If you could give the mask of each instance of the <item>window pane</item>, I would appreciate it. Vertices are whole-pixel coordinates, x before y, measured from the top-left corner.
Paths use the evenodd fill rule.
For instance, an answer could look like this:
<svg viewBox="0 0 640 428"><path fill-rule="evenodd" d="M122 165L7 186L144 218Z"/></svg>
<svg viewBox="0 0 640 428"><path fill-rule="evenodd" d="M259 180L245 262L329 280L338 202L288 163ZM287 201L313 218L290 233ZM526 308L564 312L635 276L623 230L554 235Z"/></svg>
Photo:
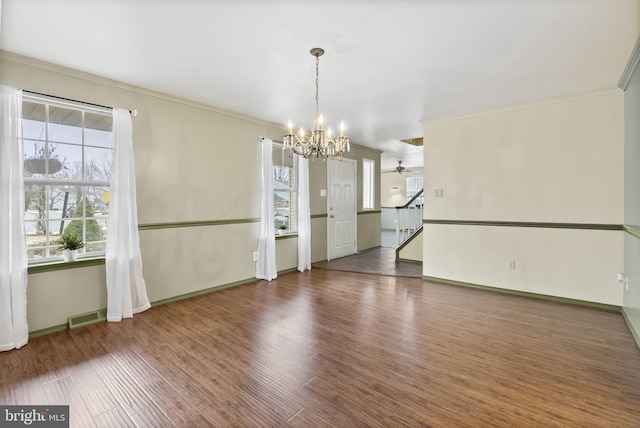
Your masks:
<svg viewBox="0 0 640 428"><path fill-rule="evenodd" d="M363 159L363 180L362 184L363 192L363 209L374 209L374 160Z"/></svg>
<svg viewBox="0 0 640 428"><path fill-rule="evenodd" d="M70 218L64 222L64 226L63 235L72 235L83 241L86 247L82 252L103 251L103 241L106 235L105 234L106 220L102 218L96 218L96 207L89 195L97 192L91 188L83 188L85 197L76 198L69 205L67 212L71 213ZM78 192L75 196L79 196L83 193ZM95 250L92 248L102 248L102 250ZM100 211L98 216L103 217Z"/></svg>
<svg viewBox="0 0 640 428"><path fill-rule="evenodd" d="M28 259L35 259L47 257L46 248L46 235L42 233L28 233L26 239L26 243ZM25 224L27 229L36 230L32 223L26 221Z"/></svg>
<svg viewBox="0 0 640 428"><path fill-rule="evenodd" d="M86 226L87 233L86 234L85 252L104 252L106 249L107 218L97 218L95 219L88 219ZM99 234L93 230L100 230L100 234Z"/></svg>
<svg viewBox="0 0 640 428"><path fill-rule="evenodd" d="M23 173L25 177L44 177L47 172L51 174L59 173L63 167L63 162L56 150L58 149L52 145L45 142L28 140L23 142L24 166L24 171Z"/></svg>
<svg viewBox="0 0 640 428"><path fill-rule="evenodd" d="M26 239L27 253L29 259L37 259L55 256L57 245L47 247L47 237L50 236L45 233L40 232L35 234L28 234ZM51 231L54 226L47 221L43 221L44 225L42 228ZM33 222L25 222L27 229L29 229ZM58 239L54 236L54 242Z"/></svg>
<svg viewBox="0 0 640 428"><path fill-rule="evenodd" d="M293 173L294 171L287 167L277 166L273 166L274 186L274 190L287 189L293 188Z"/></svg>
<svg viewBox="0 0 640 428"><path fill-rule="evenodd" d="M39 140L43 141L46 140L46 126L45 122L34 121L30 120L22 120L23 132L23 138L28 139Z"/></svg>
<svg viewBox="0 0 640 428"><path fill-rule="evenodd" d="M407 192L407 200L411 199L415 195L421 190L423 189L423 176L411 176L406 178Z"/></svg>
<svg viewBox="0 0 640 428"><path fill-rule="evenodd" d="M278 144L274 143L272 150L272 161L274 166L285 166L293 169L295 161L292 154L287 150L282 150L282 144Z"/></svg>
<svg viewBox="0 0 640 428"><path fill-rule="evenodd" d="M47 186L39 185L29 185L25 187L25 230L27 237L27 247L37 247L33 251L29 251L30 256L45 257L46 236L49 225L47 221L48 217L47 192ZM39 247L45 246L43 249Z"/></svg>
<svg viewBox="0 0 640 428"><path fill-rule="evenodd" d="M49 177L53 178L76 179L82 179L82 157L83 155L82 146L69 144L55 143L49 143L50 153L50 159L55 159L59 164L54 166L51 162L49 163L57 168L50 168L49 173Z"/></svg>
<svg viewBox="0 0 640 428"><path fill-rule="evenodd" d="M42 104L28 102L24 101L22 106L23 122L22 124L23 128L23 138L29 139L44 140L46 139L46 106Z"/></svg>
<svg viewBox="0 0 640 428"><path fill-rule="evenodd" d="M111 149L85 147L85 161L84 180L92 180L109 181L111 172L112 153Z"/></svg>
<svg viewBox="0 0 640 428"><path fill-rule="evenodd" d="M290 200L291 196L291 192L274 192L274 199L275 221L275 227L279 228L284 225L287 229L289 228L290 212L290 207L291 205Z"/></svg>
<svg viewBox="0 0 640 428"><path fill-rule="evenodd" d="M78 110L73 110L61 107L51 106L49 108L49 140L53 141L80 144L82 143L82 112Z"/></svg>
<svg viewBox="0 0 640 428"><path fill-rule="evenodd" d="M108 209L110 198L109 187L95 187L91 186L85 188L85 192L87 199L91 204L91 209L93 209L94 215L97 217L104 216L108 216Z"/></svg>
<svg viewBox="0 0 640 428"><path fill-rule="evenodd" d="M112 116L90 113L85 113L85 120L86 124L85 133L85 145L96 146L107 148L111 148L112 128Z"/></svg>

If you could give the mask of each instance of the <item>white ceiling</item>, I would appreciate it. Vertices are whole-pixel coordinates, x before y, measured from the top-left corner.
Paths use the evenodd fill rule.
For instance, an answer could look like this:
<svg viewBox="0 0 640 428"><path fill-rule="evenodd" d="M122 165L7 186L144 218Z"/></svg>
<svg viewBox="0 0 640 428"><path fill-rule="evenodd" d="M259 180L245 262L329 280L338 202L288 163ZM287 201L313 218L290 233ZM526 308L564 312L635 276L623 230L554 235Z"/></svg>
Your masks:
<svg viewBox="0 0 640 428"><path fill-rule="evenodd" d="M320 108L327 122L337 127L342 118L353 142L384 150L382 168L393 168L401 158L407 167L422 165L422 149L398 141L422 136L422 121L557 97L615 89L640 30L639 0L397 0L393 1L357 0L295 1L291 0L181 1L157 0L2 0L0 49L55 63L134 85L190 99L283 124L289 119L308 128L314 112L314 58L308 53L313 46L327 50L320 60Z"/></svg>

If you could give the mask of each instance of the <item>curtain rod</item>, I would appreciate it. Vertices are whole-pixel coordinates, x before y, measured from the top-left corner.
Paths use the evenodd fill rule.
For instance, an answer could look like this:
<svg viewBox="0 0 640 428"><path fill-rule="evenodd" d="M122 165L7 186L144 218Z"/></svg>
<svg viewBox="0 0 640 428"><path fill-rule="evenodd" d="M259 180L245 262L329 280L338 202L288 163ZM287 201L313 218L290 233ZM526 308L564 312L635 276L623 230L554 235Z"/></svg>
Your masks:
<svg viewBox="0 0 640 428"><path fill-rule="evenodd" d="M56 99L66 101L83 104L87 105L106 109L113 110L113 107L77 100L72 99L63 97L46 94L28 90L23 90L23 92L34 95L37 95ZM128 110L133 116L137 116L137 110Z"/></svg>
<svg viewBox="0 0 640 428"><path fill-rule="evenodd" d="M274 140L273 139L271 140L275 143L282 144L284 143L282 141ZM264 137L260 136L259 138L259 142L261 142L267 137Z"/></svg>

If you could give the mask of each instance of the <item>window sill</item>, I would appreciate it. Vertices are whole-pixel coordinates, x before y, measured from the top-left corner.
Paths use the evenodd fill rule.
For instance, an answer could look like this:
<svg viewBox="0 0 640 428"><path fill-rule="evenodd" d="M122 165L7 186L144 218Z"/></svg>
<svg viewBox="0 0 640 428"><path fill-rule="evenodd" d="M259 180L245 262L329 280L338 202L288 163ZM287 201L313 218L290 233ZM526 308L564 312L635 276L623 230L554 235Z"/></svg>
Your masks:
<svg viewBox="0 0 640 428"><path fill-rule="evenodd" d="M58 260L39 263L33 263L28 266L28 274L35 274L48 272L62 270L93 266L104 265L105 261L104 255L100 257L94 257L80 258L75 261L67 262Z"/></svg>
<svg viewBox="0 0 640 428"><path fill-rule="evenodd" d="M292 238L296 238L298 237L298 233L296 232L290 232L292 233L288 233L281 235L276 234L275 238L276 240Z"/></svg>

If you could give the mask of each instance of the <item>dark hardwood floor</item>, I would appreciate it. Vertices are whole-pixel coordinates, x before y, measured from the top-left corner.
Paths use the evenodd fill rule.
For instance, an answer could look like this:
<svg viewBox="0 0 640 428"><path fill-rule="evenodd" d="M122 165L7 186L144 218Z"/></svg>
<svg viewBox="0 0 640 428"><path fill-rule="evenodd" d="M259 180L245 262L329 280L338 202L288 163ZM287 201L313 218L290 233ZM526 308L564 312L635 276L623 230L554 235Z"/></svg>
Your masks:
<svg viewBox="0 0 640 428"><path fill-rule="evenodd" d="M354 272L369 273L380 275L400 276L422 278L422 262L396 260L395 248L381 247L376 248L368 249L354 255L340 258L329 261L325 261L314 263L312 267L323 269L337 270Z"/></svg>
<svg viewBox="0 0 640 428"><path fill-rule="evenodd" d="M310 272L286 274L271 282L256 282L151 309L121 323L103 323L32 339L23 349L0 353L0 404L70 404L71 426L84 428L96 426L183 427L217 426L258 427L416 427L427 426L450 427L638 427L640 423L640 353L620 313L432 283L417 279L315 269Z"/></svg>

